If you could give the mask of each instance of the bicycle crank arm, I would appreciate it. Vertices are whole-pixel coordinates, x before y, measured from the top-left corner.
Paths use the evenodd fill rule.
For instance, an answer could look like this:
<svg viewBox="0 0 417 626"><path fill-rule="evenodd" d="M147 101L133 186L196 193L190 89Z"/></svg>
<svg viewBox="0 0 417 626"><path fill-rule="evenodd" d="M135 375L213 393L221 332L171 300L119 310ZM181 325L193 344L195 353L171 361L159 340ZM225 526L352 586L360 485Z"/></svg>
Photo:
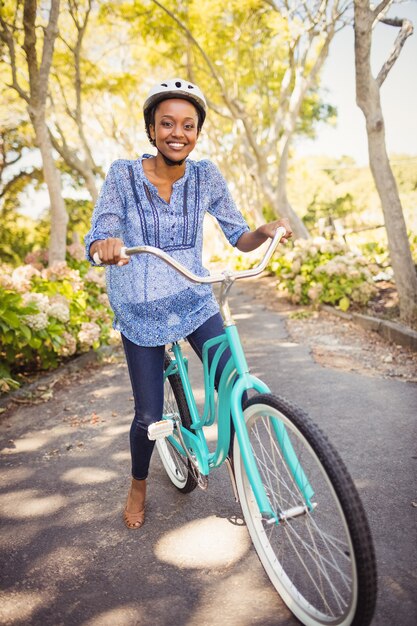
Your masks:
<svg viewBox="0 0 417 626"><path fill-rule="evenodd" d="M191 453L186 444L184 440L183 435L181 429L181 423L179 418L172 415L175 423L175 429L182 447L191 465L191 471L198 485L202 490L206 490L208 486L208 477L201 473L197 460Z"/></svg>

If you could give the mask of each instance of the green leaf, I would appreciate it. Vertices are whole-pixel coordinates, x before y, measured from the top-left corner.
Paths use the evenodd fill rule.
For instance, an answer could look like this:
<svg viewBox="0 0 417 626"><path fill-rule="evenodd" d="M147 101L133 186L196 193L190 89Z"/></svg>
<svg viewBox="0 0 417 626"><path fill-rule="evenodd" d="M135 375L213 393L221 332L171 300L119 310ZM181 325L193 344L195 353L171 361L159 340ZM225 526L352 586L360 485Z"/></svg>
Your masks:
<svg viewBox="0 0 417 626"><path fill-rule="evenodd" d="M340 310L345 311L346 311L349 309L350 305L350 301L348 297L343 297L339 302L338 306Z"/></svg>
<svg viewBox="0 0 417 626"><path fill-rule="evenodd" d="M21 325L21 321L18 315L14 312L9 310L10 311L5 311L2 316L4 322L5 321L12 328L17 328Z"/></svg>
<svg viewBox="0 0 417 626"><path fill-rule="evenodd" d="M37 337L32 337L29 341L29 346L35 350L37 350L41 347L42 343L41 339Z"/></svg>
<svg viewBox="0 0 417 626"><path fill-rule="evenodd" d="M30 329L27 325L23 325L23 323L20 327L20 330L21 332L24 336L27 341L28 341L31 339L32 335L32 333Z"/></svg>

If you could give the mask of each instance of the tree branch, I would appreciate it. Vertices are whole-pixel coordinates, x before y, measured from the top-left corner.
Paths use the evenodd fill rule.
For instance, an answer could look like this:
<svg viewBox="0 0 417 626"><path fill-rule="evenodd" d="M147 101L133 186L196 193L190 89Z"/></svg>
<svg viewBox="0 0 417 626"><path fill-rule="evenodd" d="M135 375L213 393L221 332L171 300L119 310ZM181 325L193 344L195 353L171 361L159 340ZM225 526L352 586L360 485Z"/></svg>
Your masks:
<svg viewBox="0 0 417 626"><path fill-rule="evenodd" d="M0 23L1 27L0 34L0 40L4 42L8 48L10 60L10 64L12 76L12 83L6 86L13 88L19 95L23 99L28 103L29 101L29 96L23 89L19 84L17 77L17 70L15 46L13 36L9 28L9 26L0 14Z"/></svg>
<svg viewBox="0 0 417 626"><path fill-rule="evenodd" d="M173 13L157 0L152 0L153 2L175 21L175 22L199 51L207 65L212 76L221 89L222 96L226 104L234 117L240 119L245 128L249 142L256 155L257 159L261 159L261 155L251 125L248 120L248 117L241 103L236 99L229 97L225 88L224 83L207 54L192 34L188 27Z"/></svg>
<svg viewBox="0 0 417 626"><path fill-rule="evenodd" d="M41 63L39 73L41 89L41 93L40 95L43 102L46 101L48 90L48 80L51 66L55 40L58 34L58 26L57 28L60 6L60 0L51 0L51 5L49 17L49 21L47 27L44 31L44 38Z"/></svg>
<svg viewBox="0 0 417 626"><path fill-rule="evenodd" d="M30 100L35 102L35 106L37 105L40 98L39 89L38 90L39 83L38 79L39 71L36 48L36 40L37 42L35 25L36 17L36 0L25 0L24 5L23 19L24 31L24 37L23 50L25 51L29 73L30 95Z"/></svg>
<svg viewBox="0 0 417 626"><path fill-rule="evenodd" d="M371 10L372 15L373 13L374 19L377 19L379 14L387 8L392 2L392 0L382 0L378 5Z"/></svg>
<svg viewBox="0 0 417 626"><path fill-rule="evenodd" d="M71 118L75 121L84 150L87 161L90 167L94 170L95 166L94 160L84 132L83 123L82 96L81 59L81 54L84 36L86 31L92 6L92 0L88 0L84 16L80 16L78 12L79 6L77 0L69 0L69 12L76 28L77 32L77 38L74 49L67 44L73 55L74 59L74 68L75 72L74 83L74 89L76 97L76 106L74 114L70 114Z"/></svg>
<svg viewBox="0 0 417 626"><path fill-rule="evenodd" d="M412 22L406 19L392 18L385 18L379 21L391 26L400 27L400 30L394 43L394 46L388 58L380 70L377 76L376 81L379 87L381 86L395 63L400 54L405 42L407 38L413 34L413 26Z"/></svg>
<svg viewBox="0 0 417 626"><path fill-rule="evenodd" d="M157 0L152 0L155 4L165 12L186 34L190 41L194 44L201 54L205 61L209 69L212 76L220 87L224 94L224 85L219 75L216 71L214 66L202 47L185 24L172 12L161 3Z"/></svg>
<svg viewBox="0 0 417 626"><path fill-rule="evenodd" d="M37 168L34 168L30 171L22 170L16 174L0 188L0 198L4 198L8 193L14 187L18 181L27 179L28 182L36 178L39 182L42 178L41 170Z"/></svg>

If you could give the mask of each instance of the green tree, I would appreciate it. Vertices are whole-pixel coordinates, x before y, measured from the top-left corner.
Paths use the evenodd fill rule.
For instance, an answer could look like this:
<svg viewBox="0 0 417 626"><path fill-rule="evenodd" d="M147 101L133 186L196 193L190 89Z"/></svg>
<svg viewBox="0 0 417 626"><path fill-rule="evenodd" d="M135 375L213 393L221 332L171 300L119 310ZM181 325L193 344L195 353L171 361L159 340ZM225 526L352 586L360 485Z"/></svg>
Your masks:
<svg viewBox="0 0 417 626"><path fill-rule="evenodd" d="M21 193L29 187L37 187L43 180L42 170L28 163L27 156L33 149L33 131L29 122L21 117L22 112L14 109L15 100L4 93L5 101L9 106L1 116L0 131L0 219L1 223L0 260L15 264L20 263L33 246L35 230L33 221L19 214L19 198Z"/></svg>
<svg viewBox="0 0 417 626"><path fill-rule="evenodd" d="M215 124L220 124L231 133L224 142L228 147L243 144L244 157L242 165L247 168L255 179L266 206L275 215L280 214L290 218L299 237L308 235L305 227L290 205L286 194L286 177L292 139L297 132L311 132L315 121L333 112L318 101L317 90L320 71L327 56L330 42L335 33L343 24L342 17L349 3L336 0L316 3L308 11L305 3L301 2L291 11L285 3L250 0L229 2L226 7L222 2L201 2L190 0L179 5L175 2L153 0L156 10L147 2L117 6L138 32L153 39L159 46L154 62L167 64L167 58L190 79L201 84L209 98L209 105L218 116Z"/></svg>
<svg viewBox="0 0 417 626"><path fill-rule="evenodd" d="M60 6L60 0L51 0L45 12L38 11L36 0L24 0L23 6L19 3L14 7L3 4L0 16L0 38L4 45L10 72L10 87L15 90L27 105L28 114L34 130L36 144L41 152L44 179L47 186L50 200L51 222L51 236L49 248L49 262L65 260L65 249L66 229L68 218L62 196L60 175L55 163L46 118L46 109L50 74L55 42L58 32L58 22Z"/></svg>

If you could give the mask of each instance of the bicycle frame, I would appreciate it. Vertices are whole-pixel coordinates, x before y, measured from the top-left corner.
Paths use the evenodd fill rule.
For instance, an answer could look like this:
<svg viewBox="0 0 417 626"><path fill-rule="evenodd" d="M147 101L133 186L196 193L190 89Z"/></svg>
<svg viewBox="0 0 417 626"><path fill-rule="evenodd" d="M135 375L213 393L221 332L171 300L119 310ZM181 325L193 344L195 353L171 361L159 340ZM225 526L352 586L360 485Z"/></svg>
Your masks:
<svg viewBox="0 0 417 626"><path fill-rule="evenodd" d="M253 390L259 393L270 393L268 386L256 377L250 374L235 323L225 326L225 333L206 342L203 347L203 363L205 398L203 414L200 416L190 382L187 365L180 346L177 342L173 343L171 350L175 358L165 373L165 377L178 372L181 378L192 421L192 433L180 425L182 438L187 448L192 450L202 475L208 475L211 469L218 467L226 460L230 443L230 414L232 417L246 471L256 500L262 516L274 523L279 523L277 512L273 510L262 483L254 458L242 410L242 397L245 391ZM311 501L313 491L295 454L283 424L277 423L274 427L278 442L289 466L309 508L313 508ZM203 428L214 423L216 416L214 378L222 353L229 347L232 354L224 369L219 382L217 411L218 425L218 436L215 452L209 452ZM181 454L186 455L181 445L173 435L167 438ZM208 364L208 350L217 346L210 368Z"/></svg>

